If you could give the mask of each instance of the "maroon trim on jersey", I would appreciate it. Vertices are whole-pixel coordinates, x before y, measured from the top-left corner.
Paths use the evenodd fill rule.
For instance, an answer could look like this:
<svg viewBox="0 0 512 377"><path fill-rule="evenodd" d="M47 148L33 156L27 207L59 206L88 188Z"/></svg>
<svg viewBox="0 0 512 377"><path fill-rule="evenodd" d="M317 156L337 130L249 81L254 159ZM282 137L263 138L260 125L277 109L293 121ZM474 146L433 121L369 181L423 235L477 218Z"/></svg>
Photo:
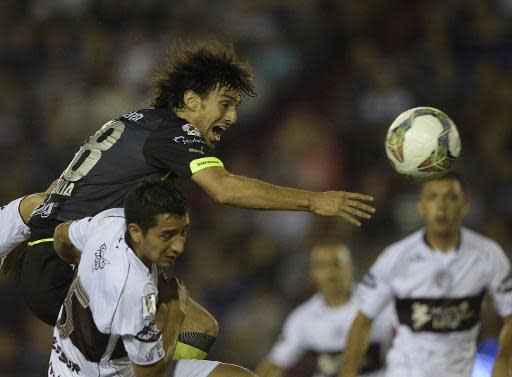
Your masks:
<svg viewBox="0 0 512 377"><path fill-rule="evenodd" d="M427 331L429 332L444 333L468 330L475 326L479 321L482 302L485 292L476 295L457 298L419 298L401 299L395 298L395 305L398 318L400 323L409 327L415 332Z"/></svg>
<svg viewBox="0 0 512 377"><path fill-rule="evenodd" d="M75 295L72 296L72 318L76 325L70 334L69 337L73 344L84 356L88 360L92 362L99 362L104 355L107 348L110 337L110 334L104 334L100 332L94 322L93 315L88 305L85 309L78 301Z"/></svg>

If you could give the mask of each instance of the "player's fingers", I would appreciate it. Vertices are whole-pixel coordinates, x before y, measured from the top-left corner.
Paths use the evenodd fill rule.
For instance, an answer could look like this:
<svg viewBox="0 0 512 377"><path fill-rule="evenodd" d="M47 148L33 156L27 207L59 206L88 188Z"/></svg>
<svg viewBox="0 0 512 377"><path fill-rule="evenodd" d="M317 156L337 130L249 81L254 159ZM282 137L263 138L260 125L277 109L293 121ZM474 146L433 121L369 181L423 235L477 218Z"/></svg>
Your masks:
<svg viewBox="0 0 512 377"><path fill-rule="evenodd" d="M375 208L371 206L364 203L360 202L356 200L348 200L347 202L347 206L349 207L356 208L365 212L368 213L372 214L375 213Z"/></svg>
<svg viewBox="0 0 512 377"><path fill-rule="evenodd" d="M347 221L353 225L358 226L358 227L361 226L361 223L353 217L350 215L344 212L341 212L340 215L342 217Z"/></svg>
<svg viewBox="0 0 512 377"><path fill-rule="evenodd" d="M355 208L349 207L345 207L343 210L349 213L358 217L366 219L370 219L371 218L371 214L364 212Z"/></svg>
<svg viewBox="0 0 512 377"><path fill-rule="evenodd" d="M366 201L370 201L370 202L374 201L374 197L372 196L367 195L359 193L349 192L344 193L346 194L349 199L352 199Z"/></svg>

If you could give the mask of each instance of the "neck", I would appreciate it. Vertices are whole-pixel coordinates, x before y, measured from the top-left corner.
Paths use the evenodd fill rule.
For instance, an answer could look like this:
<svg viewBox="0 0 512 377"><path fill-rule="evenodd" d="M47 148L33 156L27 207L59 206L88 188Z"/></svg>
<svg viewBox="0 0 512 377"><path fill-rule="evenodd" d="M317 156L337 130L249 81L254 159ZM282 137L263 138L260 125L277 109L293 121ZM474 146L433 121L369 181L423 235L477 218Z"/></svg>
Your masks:
<svg viewBox="0 0 512 377"><path fill-rule="evenodd" d="M437 234L433 232L427 230L426 237L428 244L432 247L443 252L448 252L452 251L457 248L460 238L460 230L451 233L443 234Z"/></svg>
<svg viewBox="0 0 512 377"><path fill-rule="evenodd" d="M351 295L350 292L338 292L340 293L330 294L322 294L327 305L331 307L335 307L340 306L344 304L349 300Z"/></svg>
<svg viewBox="0 0 512 377"><path fill-rule="evenodd" d="M146 259L141 251L138 247L136 243L132 240L128 231L126 231L125 234L125 241L128 246L132 249L135 254L148 269L152 268L151 267L151 262L147 260Z"/></svg>
<svg viewBox="0 0 512 377"><path fill-rule="evenodd" d="M180 108L180 109L173 110L177 117L184 119L189 123L195 126L194 123L195 123L195 119L192 115L191 112L185 109Z"/></svg>

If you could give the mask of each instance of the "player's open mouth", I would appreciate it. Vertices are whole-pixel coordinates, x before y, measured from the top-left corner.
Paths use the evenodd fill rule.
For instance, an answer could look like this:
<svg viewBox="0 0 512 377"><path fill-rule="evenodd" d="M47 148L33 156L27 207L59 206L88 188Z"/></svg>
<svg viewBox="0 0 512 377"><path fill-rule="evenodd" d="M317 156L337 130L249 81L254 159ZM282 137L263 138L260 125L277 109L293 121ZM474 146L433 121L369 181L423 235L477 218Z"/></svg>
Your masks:
<svg viewBox="0 0 512 377"><path fill-rule="evenodd" d="M227 128L227 127L220 125L216 125L212 127L212 131L214 138L216 141L220 141L221 137L221 136L223 133Z"/></svg>

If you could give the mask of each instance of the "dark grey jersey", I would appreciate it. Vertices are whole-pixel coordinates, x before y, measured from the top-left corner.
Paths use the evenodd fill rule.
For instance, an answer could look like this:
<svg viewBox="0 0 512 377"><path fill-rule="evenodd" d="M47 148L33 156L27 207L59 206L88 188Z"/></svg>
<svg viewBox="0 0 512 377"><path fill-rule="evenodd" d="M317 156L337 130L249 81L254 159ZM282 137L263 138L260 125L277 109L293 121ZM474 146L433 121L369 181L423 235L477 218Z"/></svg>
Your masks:
<svg viewBox="0 0 512 377"><path fill-rule="evenodd" d="M188 178L195 172L207 167L223 165L207 147L199 132L184 120L178 117L172 112L166 109L146 109L126 114L105 124L80 148L71 162L61 175L56 187L43 203L34 213L28 225L39 235L50 234L58 223L94 215L106 209L122 206L125 195L136 183L149 176L168 176L176 178Z"/></svg>

